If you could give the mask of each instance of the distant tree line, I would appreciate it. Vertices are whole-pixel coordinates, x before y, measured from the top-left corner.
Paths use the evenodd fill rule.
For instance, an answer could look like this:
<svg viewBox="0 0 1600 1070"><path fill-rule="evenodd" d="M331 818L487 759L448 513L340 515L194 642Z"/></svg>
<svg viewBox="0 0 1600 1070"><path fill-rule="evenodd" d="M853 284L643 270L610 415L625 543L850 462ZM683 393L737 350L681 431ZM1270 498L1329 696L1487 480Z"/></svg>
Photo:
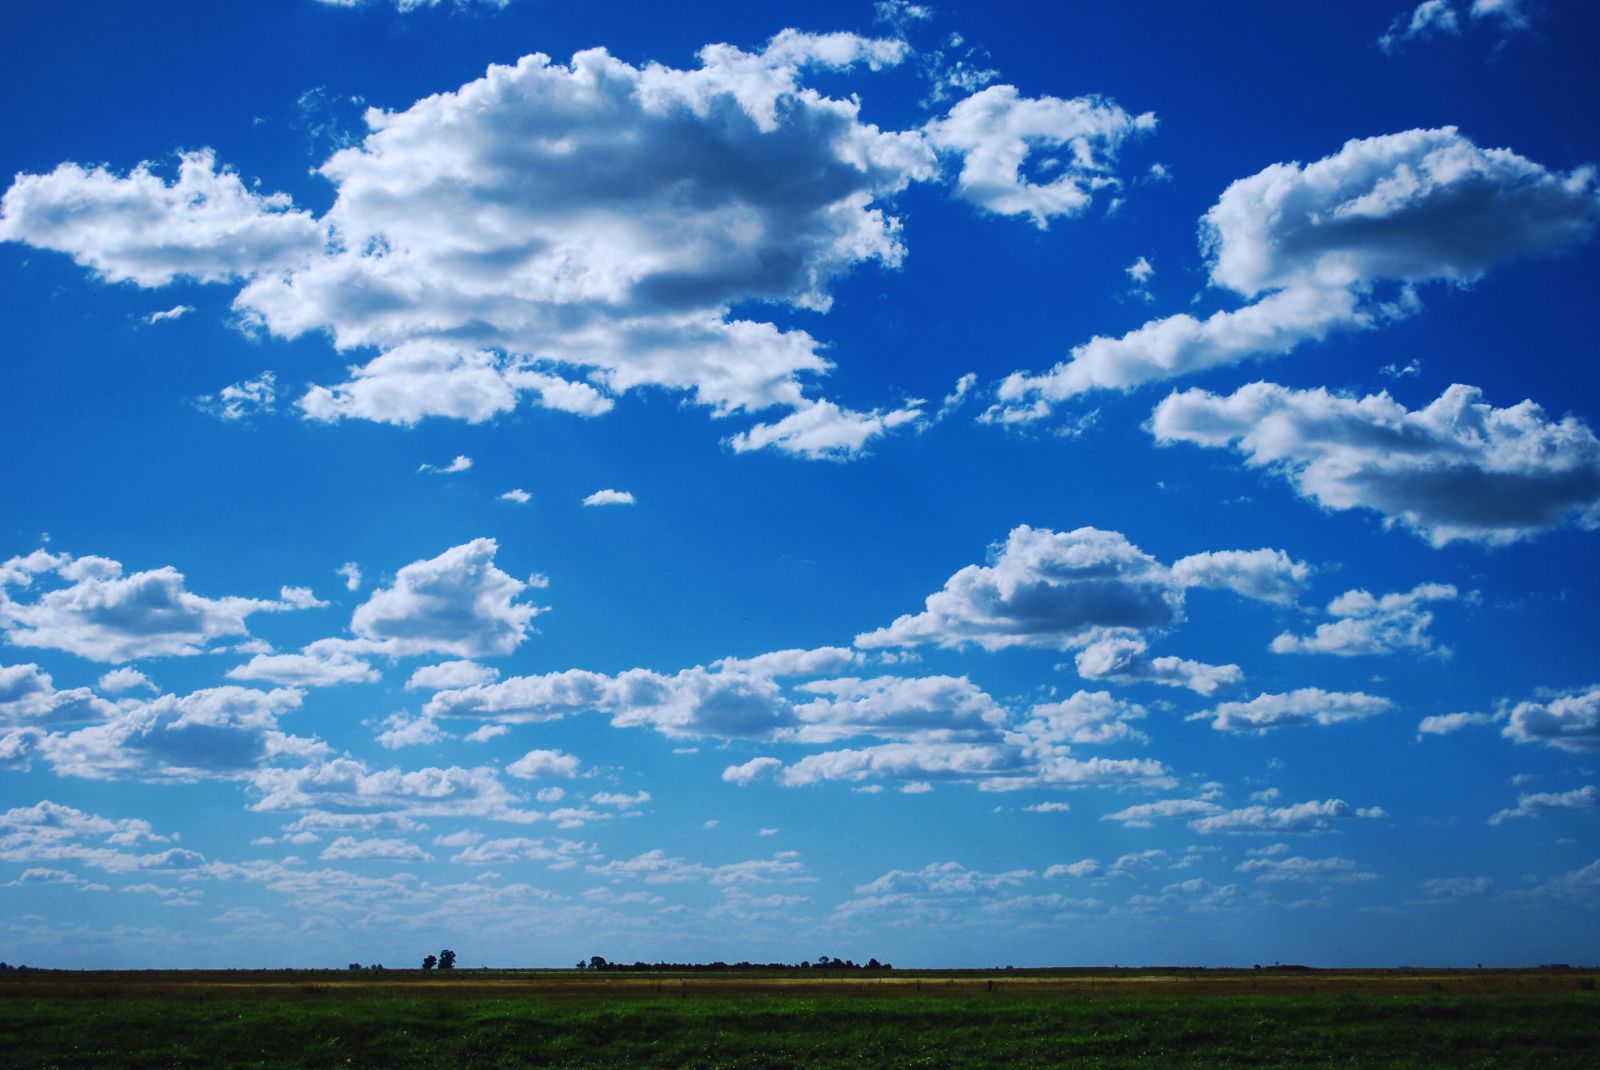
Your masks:
<svg viewBox="0 0 1600 1070"><path fill-rule="evenodd" d="M576 963L576 969L613 972L701 972L770 970L775 971L813 970L826 971L893 970L891 964L871 958L863 965L852 960L821 955L816 961L804 960L798 963L741 961L732 964L721 960L708 963L636 962L631 963L611 962L597 955Z"/></svg>
<svg viewBox="0 0 1600 1070"><path fill-rule="evenodd" d="M437 956L430 954L421 961L421 968L425 971L431 971L436 968L440 970L452 970L455 965L457 956L453 950L444 949ZM365 966L358 962L351 962L347 968L351 971L385 971L385 967L381 963Z"/></svg>

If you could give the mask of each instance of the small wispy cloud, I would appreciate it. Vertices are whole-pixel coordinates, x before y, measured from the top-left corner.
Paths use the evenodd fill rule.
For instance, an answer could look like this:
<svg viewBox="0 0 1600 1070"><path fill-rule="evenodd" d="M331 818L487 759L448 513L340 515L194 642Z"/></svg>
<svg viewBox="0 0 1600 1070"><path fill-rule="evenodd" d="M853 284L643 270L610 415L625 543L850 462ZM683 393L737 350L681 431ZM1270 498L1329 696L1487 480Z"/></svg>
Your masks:
<svg viewBox="0 0 1600 1070"><path fill-rule="evenodd" d="M452 474L466 471L473 467L473 462L471 458L465 455L458 455L447 465L440 466L428 463L421 464L418 469L418 473Z"/></svg>
<svg viewBox="0 0 1600 1070"><path fill-rule="evenodd" d="M274 371L268 370L254 378L225 387L215 394L200 395L194 399L194 405L202 411L225 421L236 421L260 414L268 414L274 411L277 398L276 377Z"/></svg>
<svg viewBox="0 0 1600 1070"><path fill-rule="evenodd" d="M175 320L195 311L193 306L180 304L168 309L152 313L145 318L145 322L152 325L164 321Z"/></svg>

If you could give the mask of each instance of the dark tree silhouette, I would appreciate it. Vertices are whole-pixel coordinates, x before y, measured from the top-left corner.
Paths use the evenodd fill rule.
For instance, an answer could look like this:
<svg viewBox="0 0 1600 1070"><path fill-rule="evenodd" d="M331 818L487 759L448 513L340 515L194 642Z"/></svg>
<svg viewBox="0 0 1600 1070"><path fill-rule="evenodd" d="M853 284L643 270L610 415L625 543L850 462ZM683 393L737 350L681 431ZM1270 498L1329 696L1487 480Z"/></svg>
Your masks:
<svg viewBox="0 0 1600 1070"><path fill-rule="evenodd" d="M440 952L438 962L438 968L441 970L449 970L454 968L456 958L456 954L453 950L445 949Z"/></svg>
<svg viewBox="0 0 1600 1070"><path fill-rule="evenodd" d="M438 961L436 957L430 954L425 957L422 963L422 969L425 971L433 970Z"/></svg>

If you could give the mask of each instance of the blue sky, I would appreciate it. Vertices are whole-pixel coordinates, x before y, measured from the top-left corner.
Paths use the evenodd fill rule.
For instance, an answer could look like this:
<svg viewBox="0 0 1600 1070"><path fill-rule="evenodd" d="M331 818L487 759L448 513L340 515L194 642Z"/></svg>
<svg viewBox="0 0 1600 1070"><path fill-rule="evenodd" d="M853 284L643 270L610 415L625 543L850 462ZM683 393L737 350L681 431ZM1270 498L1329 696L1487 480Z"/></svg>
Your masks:
<svg viewBox="0 0 1600 1070"><path fill-rule="evenodd" d="M1588 312L1600 273L1600 134L1585 112L1599 15L1581 2L1486 0L1326 4L812 5L656 5L293 0L277 3L19 6L4 48L0 274L7 389L0 393L0 931L8 960L60 966L405 964L450 945L467 965L840 956L916 965L1138 963L1507 964L1594 960L1600 880L1595 528L1600 527L1600 389Z"/></svg>

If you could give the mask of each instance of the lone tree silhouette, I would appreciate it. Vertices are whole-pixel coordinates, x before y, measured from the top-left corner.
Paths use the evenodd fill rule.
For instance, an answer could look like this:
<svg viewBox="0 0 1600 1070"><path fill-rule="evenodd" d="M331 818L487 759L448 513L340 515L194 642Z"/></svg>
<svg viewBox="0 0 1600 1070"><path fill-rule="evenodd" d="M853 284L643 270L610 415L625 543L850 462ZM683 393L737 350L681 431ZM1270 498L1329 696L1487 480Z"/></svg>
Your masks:
<svg viewBox="0 0 1600 1070"><path fill-rule="evenodd" d="M425 957L422 963L422 970L429 971L434 968L438 961L436 957L430 954Z"/></svg>
<svg viewBox="0 0 1600 1070"><path fill-rule="evenodd" d="M438 968L441 970L449 970L454 968L456 958L456 954L453 950L445 949L440 952L438 960Z"/></svg>

